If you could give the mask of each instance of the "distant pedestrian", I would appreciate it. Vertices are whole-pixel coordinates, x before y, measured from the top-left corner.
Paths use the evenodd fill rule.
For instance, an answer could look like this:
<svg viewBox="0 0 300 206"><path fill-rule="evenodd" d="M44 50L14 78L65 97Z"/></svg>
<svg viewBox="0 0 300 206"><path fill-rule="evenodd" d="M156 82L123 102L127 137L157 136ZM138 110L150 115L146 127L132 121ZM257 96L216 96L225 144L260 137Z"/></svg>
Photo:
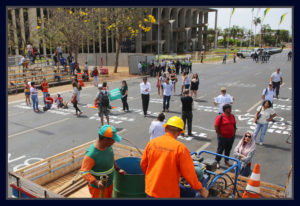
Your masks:
<svg viewBox="0 0 300 206"><path fill-rule="evenodd" d="M89 73L88 66L88 62L85 62L84 67L84 73L82 77L84 81L89 81Z"/></svg>
<svg viewBox="0 0 300 206"><path fill-rule="evenodd" d="M34 113L35 112L39 112L38 105L38 91L36 87L35 86L35 82L31 82L31 86L30 90L31 98L33 106Z"/></svg>
<svg viewBox="0 0 300 206"><path fill-rule="evenodd" d="M156 86L158 90L158 95L161 96L160 92L161 88L161 82L160 78L162 74L161 74L160 70L157 74L157 78L156 76L157 80Z"/></svg>
<svg viewBox="0 0 300 206"><path fill-rule="evenodd" d="M163 59L161 64L161 68L163 72L166 72L166 61L167 60Z"/></svg>
<svg viewBox="0 0 300 206"><path fill-rule="evenodd" d="M142 75L142 67L141 60L138 64L139 75Z"/></svg>
<svg viewBox="0 0 300 206"><path fill-rule="evenodd" d="M146 117L149 104L151 88L151 84L148 82L147 81L147 77L143 77L143 81L144 82L140 83L140 89L142 101L143 110L144 114L144 117Z"/></svg>
<svg viewBox="0 0 300 206"><path fill-rule="evenodd" d="M261 130L261 134L259 142L260 145L263 145L264 137L267 131L269 122L273 120L273 118L277 115L274 110L274 109L271 108L272 104L270 101L271 100L265 100L262 105L257 108L257 112L256 112L254 121L256 124L256 126L254 134L254 138L256 141L256 137L257 137L260 130Z"/></svg>
<svg viewBox="0 0 300 206"><path fill-rule="evenodd" d="M109 121L110 105L109 94L108 87L106 82L103 82L103 84L98 86L98 91L95 100L96 104L97 102L98 108L98 114L100 118L102 127L104 124L103 114L104 115L105 115L107 122L108 126L109 125Z"/></svg>
<svg viewBox="0 0 300 206"><path fill-rule="evenodd" d="M192 123L193 115L192 111L193 103L193 99L190 95L189 97L189 90L185 90L183 93L184 96L181 97L182 109L182 118L184 122L184 130L187 122L188 131L188 135L191 136L192 134ZM181 136L184 136L184 133L182 133Z"/></svg>
<svg viewBox="0 0 300 206"><path fill-rule="evenodd" d="M234 150L234 152L233 156L241 161L241 164L240 175L247 177L251 174L251 163L255 154L256 150L256 147L255 140L253 137L253 136L252 132L248 131L247 131L237 145Z"/></svg>
<svg viewBox="0 0 300 206"><path fill-rule="evenodd" d="M29 86L28 81L29 80L25 79L24 83L24 87L25 99L27 107L29 105L31 105L30 98L30 84Z"/></svg>
<svg viewBox="0 0 300 206"><path fill-rule="evenodd" d="M201 54L201 63L203 63L204 58L204 54L202 52Z"/></svg>
<svg viewBox="0 0 300 206"><path fill-rule="evenodd" d="M59 59L62 58L62 48L60 44L58 44L57 50L58 54L58 57Z"/></svg>
<svg viewBox="0 0 300 206"><path fill-rule="evenodd" d="M163 111L161 112L169 112L170 101L173 89L173 85L174 84L170 83L170 79L168 77L165 82L163 84L164 91L163 96Z"/></svg>
<svg viewBox="0 0 300 206"><path fill-rule="evenodd" d="M227 54L224 54L223 59L223 60L222 64L226 64Z"/></svg>
<svg viewBox="0 0 300 206"><path fill-rule="evenodd" d="M70 65L70 71L71 75L74 75L75 67L75 60L73 59Z"/></svg>
<svg viewBox="0 0 300 206"><path fill-rule="evenodd" d="M49 93L48 92L45 99L46 103L44 109L44 111L46 111L50 109L51 109L52 106L54 101L52 97L51 97Z"/></svg>
<svg viewBox="0 0 300 206"><path fill-rule="evenodd" d="M120 89L122 96L121 100L122 100L123 107L123 111L127 110L128 113L129 109L129 108L127 100L128 94L128 88L127 83L124 79L122 82L122 87Z"/></svg>
<svg viewBox="0 0 300 206"><path fill-rule="evenodd" d="M55 53L53 55L53 60L55 64L55 66L57 66L58 60L58 53L56 50Z"/></svg>
<svg viewBox="0 0 300 206"><path fill-rule="evenodd" d="M94 82L94 86L97 87L98 85L98 79L99 73L97 67L94 67L93 72L92 70L92 75Z"/></svg>
<svg viewBox="0 0 300 206"><path fill-rule="evenodd" d="M80 109L79 110L78 106L80 91L78 90L78 86L76 82L73 82L72 87L73 85L73 90L72 94L71 103L72 103L74 108L75 108L76 113L75 114L76 116L80 116L82 113Z"/></svg>
<svg viewBox="0 0 300 206"><path fill-rule="evenodd" d="M167 75L164 71L160 77L159 77L161 88L161 96L163 96L164 92L163 84L165 81L167 77Z"/></svg>
<svg viewBox="0 0 300 206"><path fill-rule="evenodd" d="M217 115L215 122L215 129L217 134L218 140L217 154L223 154L224 151L225 156L230 156L230 152L232 148L232 146L234 142L236 131L236 122L235 118L231 113L231 105L226 103L223 107L223 111L225 111L221 114ZM221 158L220 156L216 156L215 160L217 161L217 168L220 168L220 162ZM229 168L231 165L228 158L225 158L224 162Z"/></svg>
<svg viewBox="0 0 300 206"><path fill-rule="evenodd" d="M150 141L155 138L161 136L165 134L165 127L163 126L165 123L165 117L164 113L160 113L157 118L157 119L152 121L149 129L150 139Z"/></svg>
<svg viewBox="0 0 300 206"><path fill-rule="evenodd" d="M179 75L180 66L180 62L179 59L177 59L175 64L176 70L176 75Z"/></svg>
<svg viewBox="0 0 300 206"><path fill-rule="evenodd" d="M233 59L234 63L236 63L236 54L234 54Z"/></svg>
<svg viewBox="0 0 300 206"><path fill-rule="evenodd" d="M271 81L273 85L273 89L277 90L276 91L276 98L278 99L279 92L280 88L280 84L281 86L283 82L282 73L280 72L280 68L277 68L276 72L272 73L271 77L270 78L270 83Z"/></svg>
<svg viewBox="0 0 300 206"><path fill-rule="evenodd" d="M289 51L288 54L288 61L291 61L292 57L292 51Z"/></svg>
<svg viewBox="0 0 300 206"><path fill-rule="evenodd" d="M219 106L219 114L222 114L223 112L223 106L226 104L232 104L234 100L234 97L233 97L229 94L226 93L226 89L227 88L223 87L221 89L221 94L218 96L214 98L214 104L215 106Z"/></svg>
<svg viewBox="0 0 300 206"><path fill-rule="evenodd" d="M194 73L191 81L190 91L190 95L192 98L194 94L194 98L196 101L197 97L197 93L199 86L199 78L197 73Z"/></svg>
<svg viewBox="0 0 300 206"><path fill-rule="evenodd" d="M177 80L178 82L177 76L174 70L171 70L170 79L173 86L173 91L175 96L176 90L176 86Z"/></svg>
<svg viewBox="0 0 300 206"><path fill-rule="evenodd" d="M54 81L56 81L60 82L61 78L57 73L56 69L55 71L54 69Z"/></svg>
<svg viewBox="0 0 300 206"><path fill-rule="evenodd" d="M185 72L184 79L183 77L184 85L184 89L189 89L190 87L190 83L191 85L190 79L189 72Z"/></svg>
<svg viewBox="0 0 300 206"><path fill-rule="evenodd" d="M270 83L268 84L268 88L265 88L262 93L262 99L263 101L267 100L271 100L270 101L273 105L273 101L274 93L273 85L274 84Z"/></svg>
<svg viewBox="0 0 300 206"><path fill-rule="evenodd" d="M31 43L28 42L27 46L26 49L27 47L27 51L28 59L31 60L32 58L32 53L33 49Z"/></svg>
<svg viewBox="0 0 300 206"><path fill-rule="evenodd" d="M71 62L72 63L74 58L73 57L71 52L70 51L68 58L67 56L68 65L71 66Z"/></svg>
<svg viewBox="0 0 300 206"><path fill-rule="evenodd" d="M46 79L47 78L43 78L43 82L42 80L41 85L43 94L43 98L44 104L46 104L46 100L45 100L48 93L49 84L48 83Z"/></svg>
<svg viewBox="0 0 300 206"><path fill-rule="evenodd" d="M60 108L68 109L66 108L68 108L67 104L68 106L68 102L63 100L63 98L61 94L62 93L57 93L57 96L54 100L54 101L57 105L58 110Z"/></svg>

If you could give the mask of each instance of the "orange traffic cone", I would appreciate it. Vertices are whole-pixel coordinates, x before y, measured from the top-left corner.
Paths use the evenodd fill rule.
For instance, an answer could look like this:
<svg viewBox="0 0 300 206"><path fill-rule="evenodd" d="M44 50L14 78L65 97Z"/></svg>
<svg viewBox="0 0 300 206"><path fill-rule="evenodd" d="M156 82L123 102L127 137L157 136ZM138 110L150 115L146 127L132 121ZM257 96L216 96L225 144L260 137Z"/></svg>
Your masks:
<svg viewBox="0 0 300 206"><path fill-rule="evenodd" d="M255 164L255 166L253 170L245 190L243 195L242 198L260 198L260 166L259 164ZM251 192L252 191L254 192Z"/></svg>

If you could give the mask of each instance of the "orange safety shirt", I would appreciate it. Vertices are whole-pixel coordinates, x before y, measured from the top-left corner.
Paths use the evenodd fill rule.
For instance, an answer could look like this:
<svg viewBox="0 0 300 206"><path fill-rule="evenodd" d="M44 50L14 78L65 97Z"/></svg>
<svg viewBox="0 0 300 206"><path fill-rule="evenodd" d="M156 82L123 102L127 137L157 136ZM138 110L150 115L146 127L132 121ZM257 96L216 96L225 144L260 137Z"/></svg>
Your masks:
<svg viewBox="0 0 300 206"><path fill-rule="evenodd" d="M78 81L82 81L82 74L81 73L77 73L77 79Z"/></svg>
<svg viewBox="0 0 300 206"><path fill-rule="evenodd" d="M44 82L46 83L42 82L41 85L43 89L42 92L48 92L48 88L49 86L48 82Z"/></svg>
<svg viewBox="0 0 300 206"><path fill-rule="evenodd" d="M151 197L162 198L180 198L180 189L179 185L180 177L184 177L186 181L190 184L193 189L198 190L202 189L202 184L198 180L194 165L190 153L184 144L176 140L174 136L169 133L167 133L164 135L156 138L150 141L147 145L144 151L141 161L141 167L145 175L145 193Z"/></svg>

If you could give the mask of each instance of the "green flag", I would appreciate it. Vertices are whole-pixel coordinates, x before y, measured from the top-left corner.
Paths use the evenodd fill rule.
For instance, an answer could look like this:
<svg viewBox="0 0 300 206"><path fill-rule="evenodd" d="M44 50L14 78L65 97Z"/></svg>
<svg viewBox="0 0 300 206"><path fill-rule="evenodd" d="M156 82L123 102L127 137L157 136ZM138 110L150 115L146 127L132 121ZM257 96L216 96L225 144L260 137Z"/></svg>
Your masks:
<svg viewBox="0 0 300 206"><path fill-rule="evenodd" d="M284 19L287 14L288 13L286 13L282 15L280 19L280 23L279 26L283 21Z"/></svg>

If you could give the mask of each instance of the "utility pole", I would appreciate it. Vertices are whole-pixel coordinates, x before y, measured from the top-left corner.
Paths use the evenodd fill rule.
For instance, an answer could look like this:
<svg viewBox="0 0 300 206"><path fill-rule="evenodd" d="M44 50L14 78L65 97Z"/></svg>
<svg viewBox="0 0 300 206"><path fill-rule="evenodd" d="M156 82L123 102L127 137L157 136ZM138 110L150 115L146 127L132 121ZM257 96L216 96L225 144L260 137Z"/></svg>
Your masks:
<svg viewBox="0 0 300 206"><path fill-rule="evenodd" d="M159 60L160 50L159 52L160 48L160 8L158 8L158 45L157 49L158 53L157 51L158 55L158 62L159 64Z"/></svg>

